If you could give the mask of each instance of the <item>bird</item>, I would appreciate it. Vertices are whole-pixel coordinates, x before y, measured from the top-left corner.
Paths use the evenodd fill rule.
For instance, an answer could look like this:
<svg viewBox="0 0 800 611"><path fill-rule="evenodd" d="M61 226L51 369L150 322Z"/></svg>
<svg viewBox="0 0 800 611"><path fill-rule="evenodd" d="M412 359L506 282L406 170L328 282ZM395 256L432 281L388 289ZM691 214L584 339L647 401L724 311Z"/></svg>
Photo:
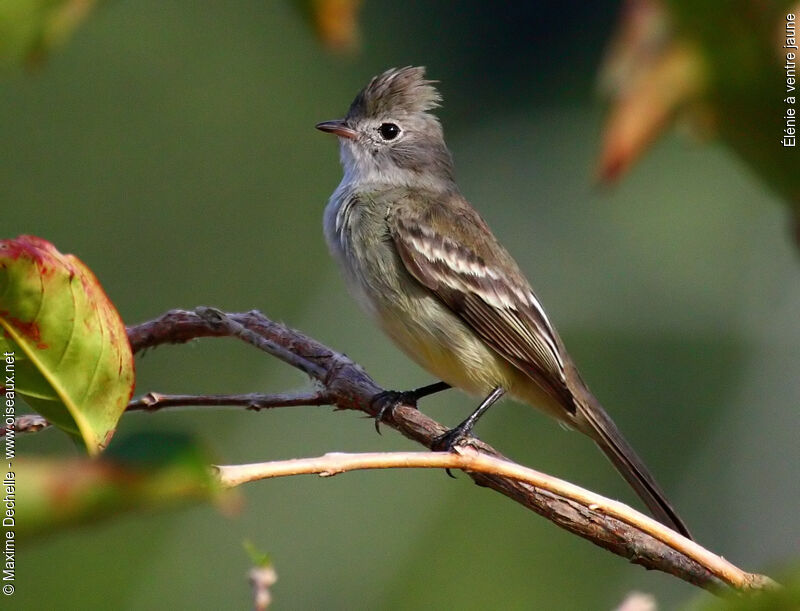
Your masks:
<svg viewBox="0 0 800 611"><path fill-rule="evenodd" d="M441 381L410 393L414 400L452 386L484 399L471 415L436 441L434 446L450 450L467 439L480 416L505 394L544 411L561 423L590 437L636 492L657 520L691 539L690 532L644 464L584 382L556 330L521 269L459 189L455 179L453 159L444 139L441 123L433 112L442 101L434 81L426 79L424 67L407 66L388 70L376 76L357 94L344 118L318 123L315 128L338 137L343 176L324 209L323 227L329 249L343 271L349 290L378 325L408 356Z"/></svg>

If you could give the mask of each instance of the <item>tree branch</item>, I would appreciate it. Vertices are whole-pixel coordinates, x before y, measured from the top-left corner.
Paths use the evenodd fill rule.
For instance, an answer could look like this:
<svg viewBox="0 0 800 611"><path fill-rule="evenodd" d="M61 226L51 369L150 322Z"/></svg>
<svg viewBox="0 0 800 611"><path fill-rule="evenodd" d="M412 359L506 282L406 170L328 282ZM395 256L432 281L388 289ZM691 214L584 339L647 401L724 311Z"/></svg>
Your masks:
<svg viewBox="0 0 800 611"><path fill-rule="evenodd" d="M171 395L154 392L149 392L141 397L131 400L126 407L126 411L158 411L169 408L184 407L203 407L240 406L253 411L281 407L334 405L336 399L325 390L290 393L275 393L271 394L257 393L234 394L190 395L181 394ZM50 422L37 414L26 414L15 419L14 427L15 433L28 433L37 432L51 426ZM7 432L7 427L0 427L0 437L5 436Z"/></svg>
<svg viewBox="0 0 800 611"><path fill-rule="evenodd" d="M774 582L765 576L747 573L662 525L619 503L609 501L565 482L553 486L553 479L507 461L492 447L474 438L469 443L474 451L463 450L456 454L438 453L426 454L429 465L463 469L477 484L494 489L572 533L646 568L659 570L706 589L717 592L728 587L741 591L756 590L773 586ZM305 335L270 320L257 311L229 314L205 306L194 311L172 310L156 319L128 328L128 337L135 353L163 344L184 343L199 337L237 337L303 371L322 386L323 391L292 395L261 395L263 406L296 405L304 398L314 405L334 404L338 409L357 410L375 417L382 406L377 400L385 391L356 363ZM386 413L385 422L408 438L430 448L435 438L446 431L445 427L410 406L400 405ZM180 399L195 405L208 405L219 398L150 394L136 401L131 409L158 409L178 404ZM260 395L224 395L230 405L250 406L249 399ZM237 402L233 397L247 398Z"/></svg>
<svg viewBox="0 0 800 611"><path fill-rule="evenodd" d="M267 394L258 393L236 394L188 395L168 395L154 392L150 392L137 399L132 400L126 407L126 411L158 411L166 408L191 406L200 407L241 406L249 410L258 411L265 409L281 407L333 405L335 398L325 391L311 391L307 392Z"/></svg>
<svg viewBox="0 0 800 611"><path fill-rule="evenodd" d="M329 453L321 457L297 459L240 465L215 466L221 485L229 488L258 480L304 474L316 474L327 477L354 470L401 468L440 468L459 469L469 474L482 473L505 477L534 486L570 500L593 512L612 517L649 535L706 568L721 580L738 589L752 588L753 576L662 524L622 503L602 496L568 482L500 458L483 454L470 447L458 447L454 453L434 452L399 452L354 454L342 453Z"/></svg>

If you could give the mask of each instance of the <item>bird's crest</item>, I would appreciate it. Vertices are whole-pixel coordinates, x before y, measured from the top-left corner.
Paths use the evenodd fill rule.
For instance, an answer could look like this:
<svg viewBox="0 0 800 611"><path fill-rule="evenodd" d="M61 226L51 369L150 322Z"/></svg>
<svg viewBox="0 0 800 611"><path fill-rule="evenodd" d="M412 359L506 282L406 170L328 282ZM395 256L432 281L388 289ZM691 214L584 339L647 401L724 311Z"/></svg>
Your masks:
<svg viewBox="0 0 800 611"><path fill-rule="evenodd" d="M367 86L357 95L348 112L348 117L374 117L384 115L424 112L436 108L441 100L441 96L433 85L435 81L425 80L425 67L408 66L403 68L393 68L373 78Z"/></svg>

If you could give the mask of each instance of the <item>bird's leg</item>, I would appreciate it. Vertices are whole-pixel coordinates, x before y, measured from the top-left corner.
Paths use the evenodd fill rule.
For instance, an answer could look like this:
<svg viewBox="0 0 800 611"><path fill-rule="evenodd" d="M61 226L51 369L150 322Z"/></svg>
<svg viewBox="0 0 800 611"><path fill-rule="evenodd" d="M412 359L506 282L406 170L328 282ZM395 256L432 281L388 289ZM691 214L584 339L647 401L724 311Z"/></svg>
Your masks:
<svg viewBox="0 0 800 611"><path fill-rule="evenodd" d="M485 412L505 394L505 390L499 386L494 389L468 417L458 425L452 429L437 437L432 442L431 449L435 451L445 451L450 452L457 446L462 443L470 436L471 432L475 425ZM445 472L452 478L456 478L448 467Z"/></svg>
<svg viewBox="0 0 800 611"><path fill-rule="evenodd" d="M375 416L375 426L376 430L380 435L380 423L386 414L392 412L396 406L402 404L409 405L416 408L418 400L447 389L452 388L448 383L441 381L409 391L385 391L377 395L373 400L373 404L376 404L379 408Z"/></svg>
<svg viewBox="0 0 800 611"><path fill-rule="evenodd" d="M435 438L431 446L433 450L442 451L450 451L469 437L473 428L478 421L492 405L498 401L505 393L505 388L498 386L484 399L474 412L470 414L467 418L454 428Z"/></svg>

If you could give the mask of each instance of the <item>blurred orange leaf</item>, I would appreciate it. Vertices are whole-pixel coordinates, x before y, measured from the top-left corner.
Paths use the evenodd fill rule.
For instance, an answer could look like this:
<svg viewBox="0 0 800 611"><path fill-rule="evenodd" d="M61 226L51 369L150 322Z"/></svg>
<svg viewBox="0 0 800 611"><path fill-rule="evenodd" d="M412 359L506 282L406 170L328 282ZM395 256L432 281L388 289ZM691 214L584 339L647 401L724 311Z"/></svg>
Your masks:
<svg viewBox="0 0 800 611"><path fill-rule="evenodd" d="M327 48L336 52L353 52L358 46L360 38L358 23L359 12L362 4L362 0L297 0L296 3L302 12L311 23L318 37Z"/></svg>
<svg viewBox="0 0 800 611"><path fill-rule="evenodd" d="M671 122L679 111L700 98L705 80L705 70L702 57L692 45L675 39L672 25L665 7L657 0L630 0L625 5L619 27L612 42L600 75L600 92L611 100L611 106L604 130L598 166L598 174L601 181L612 182L622 176Z"/></svg>
<svg viewBox="0 0 800 611"><path fill-rule="evenodd" d="M598 167L598 173L601 180L611 182L619 178L666 128L681 109L696 101L703 86L704 78L701 58L690 46L673 43L661 54L647 63L646 69L637 70L625 90L615 101L606 120Z"/></svg>
<svg viewBox="0 0 800 611"><path fill-rule="evenodd" d="M795 98L786 96L795 68L788 64L786 41L793 32L799 4L788 0L730 0L726 2L699 3L688 0L627 0L600 76L600 88L610 104L597 171L601 179L612 182L624 174L665 128L679 118L689 118L694 129L704 135L712 132L744 161L773 190L784 197L793 210L800 228L800 178L796 150L783 142L783 134L794 130Z"/></svg>

